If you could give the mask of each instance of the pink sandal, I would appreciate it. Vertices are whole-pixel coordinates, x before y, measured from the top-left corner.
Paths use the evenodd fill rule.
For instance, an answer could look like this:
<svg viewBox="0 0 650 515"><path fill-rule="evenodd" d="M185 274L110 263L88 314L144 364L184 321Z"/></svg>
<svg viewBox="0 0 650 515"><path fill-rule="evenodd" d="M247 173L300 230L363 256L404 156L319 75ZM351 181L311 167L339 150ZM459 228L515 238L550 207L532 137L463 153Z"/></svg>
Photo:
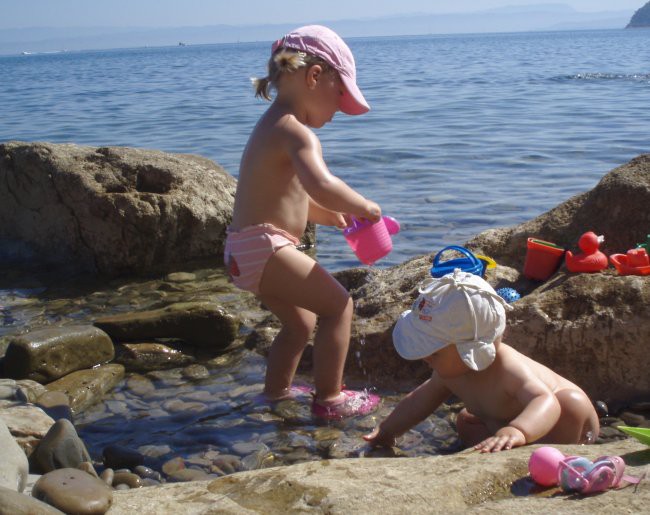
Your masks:
<svg viewBox="0 0 650 515"><path fill-rule="evenodd" d="M328 420L339 420L346 417L366 415L370 413L376 409L380 401L379 395L369 393L365 391L342 390L338 400L331 403L325 404L318 402L315 398L312 404L312 412L314 416Z"/></svg>

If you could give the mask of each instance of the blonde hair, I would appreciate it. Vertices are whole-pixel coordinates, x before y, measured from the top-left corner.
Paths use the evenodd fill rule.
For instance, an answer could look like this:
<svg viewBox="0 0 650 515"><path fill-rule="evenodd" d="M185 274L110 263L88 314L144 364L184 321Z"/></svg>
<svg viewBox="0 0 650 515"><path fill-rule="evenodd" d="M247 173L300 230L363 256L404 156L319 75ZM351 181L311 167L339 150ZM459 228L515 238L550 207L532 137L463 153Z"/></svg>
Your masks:
<svg viewBox="0 0 650 515"><path fill-rule="evenodd" d="M323 59L319 58L298 50L281 47L272 55L268 62L268 72L266 77L262 78L250 78L255 90L255 97L260 97L270 101L271 99L270 92L271 88L277 89L277 84L282 74L287 73L293 73L299 69L308 66L316 64L320 65L326 72L332 69Z"/></svg>

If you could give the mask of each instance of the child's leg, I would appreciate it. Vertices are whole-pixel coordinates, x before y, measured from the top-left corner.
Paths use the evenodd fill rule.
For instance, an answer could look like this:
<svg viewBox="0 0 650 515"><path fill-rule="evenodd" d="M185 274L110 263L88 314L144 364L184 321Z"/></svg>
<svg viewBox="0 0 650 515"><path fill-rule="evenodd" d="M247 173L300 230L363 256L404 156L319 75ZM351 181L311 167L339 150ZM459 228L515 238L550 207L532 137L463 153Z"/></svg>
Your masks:
<svg viewBox="0 0 650 515"><path fill-rule="evenodd" d="M275 297L259 296L263 303L269 309L279 318L282 324L282 328L275 338L268 354L265 387L265 394L271 400L281 398L287 395L306 344L314 329L316 322L316 315L309 311L290 304Z"/></svg>
<svg viewBox="0 0 650 515"><path fill-rule="evenodd" d="M555 393L561 407L561 415L557 423L549 433L537 442L544 443L567 444L586 443L594 443L599 434L599 422L597 414L590 400L585 393L580 390L566 388Z"/></svg>
<svg viewBox="0 0 650 515"><path fill-rule="evenodd" d="M336 399L340 393L344 366L348 348L353 310L352 301L346 289L323 268L311 258L293 247L287 246L277 251L267 262L260 286L261 298L276 306L280 302L310 311L319 317L317 332L314 339L314 374L316 395L319 400L326 401ZM280 353L295 354L295 349L291 350L285 340L280 340L279 344L288 349ZM283 382L275 378L269 378L275 385ZM271 370L272 375L279 373Z"/></svg>
<svg viewBox="0 0 650 515"><path fill-rule="evenodd" d="M483 421L483 420L469 412L465 407L457 414L456 425L459 438L465 447L469 448L474 446L495 434L489 430Z"/></svg>

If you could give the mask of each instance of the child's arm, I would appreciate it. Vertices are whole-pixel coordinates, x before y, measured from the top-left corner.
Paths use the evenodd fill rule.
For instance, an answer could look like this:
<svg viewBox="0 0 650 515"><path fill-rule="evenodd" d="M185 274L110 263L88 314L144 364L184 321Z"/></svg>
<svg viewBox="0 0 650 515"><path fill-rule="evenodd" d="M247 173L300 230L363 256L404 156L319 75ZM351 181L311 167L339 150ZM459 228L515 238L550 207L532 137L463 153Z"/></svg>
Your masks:
<svg viewBox="0 0 650 515"><path fill-rule="evenodd" d="M301 183L310 197L318 204L326 209L340 213L349 213L359 218L364 218L374 222L378 221L381 216L381 210L377 204L365 198L350 187L345 182L331 174L323 159L320 142L313 132L303 127L303 129L291 131L289 150L293 166Z"/></svg>
<svg viewBox="0 0 650 515"><path fill-rule="evenodd" d="M348 225L343 214L324 208L317 203L309 196L309 203L308 220L313 223L328 226L334 226L342 229Z"/></svg>
<svg viewBox="0 0 650 515"><path fill-rule="evenodd" d="M494 436L487 439L474 447L482 452L494 452L519 446L534 442L548 433L555 425L559 419L561 412L560 404L555 396L545 384L535 377L530 377L512 392L520 403L525 406L521 413L502 428L497 431Z"/></svg>
<svg viewBox="0 0 650 515"><path fill-rule="evenodd" d="M383 421L369 434L362 437L372 445L390 446L395 445L395 439L432 414L451 394L435 372L432 377L402 399L388 417Z"/></svg>

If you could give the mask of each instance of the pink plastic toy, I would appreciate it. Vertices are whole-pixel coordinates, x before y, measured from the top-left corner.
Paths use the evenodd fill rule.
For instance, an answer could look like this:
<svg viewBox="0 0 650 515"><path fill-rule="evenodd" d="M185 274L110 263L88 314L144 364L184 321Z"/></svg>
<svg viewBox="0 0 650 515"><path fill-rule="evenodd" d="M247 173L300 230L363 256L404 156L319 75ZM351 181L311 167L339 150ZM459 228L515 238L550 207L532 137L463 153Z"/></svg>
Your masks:
<svg viewBox="0 0 650 515"><path fill-rule="evenodd" d="M353 218L353 225L343 230L344 235L349 245L355 253L359 260L366 265L371 265L389 253L392 249L392 242L391 235L399 233L400 225L394 218L387 216L383 216L378 222L374 223L367 221L361 221Z"/></svg>
<svg viewBox="0 0 650 515"><path fill-rule="evenodd" d="M599 250L599 246L604 240L604 236L597 236L594 232L590 231L583 234L579 240L578 245L582 252L574 255L571 251L566 251L565 262L569 272L598 272L608 267L608 259L606 255Z"/></svg>
<svg viewBox="0 0 650 515"><path fill-rule="evenodd" d="M650 260L645 248L636 248L627 251L627 254L614 254L610 255L610 260L620 275L650 275Z"/></svg>
<svg viewBox="0 0 650 515"><path fill-rule="evenodd" d="M563 453L554 447L544 446L533 451L529 460L528 467L531 478L538 484L542 486L554 486L558 485L558 470L560 463L565 457Z"/></svg>

